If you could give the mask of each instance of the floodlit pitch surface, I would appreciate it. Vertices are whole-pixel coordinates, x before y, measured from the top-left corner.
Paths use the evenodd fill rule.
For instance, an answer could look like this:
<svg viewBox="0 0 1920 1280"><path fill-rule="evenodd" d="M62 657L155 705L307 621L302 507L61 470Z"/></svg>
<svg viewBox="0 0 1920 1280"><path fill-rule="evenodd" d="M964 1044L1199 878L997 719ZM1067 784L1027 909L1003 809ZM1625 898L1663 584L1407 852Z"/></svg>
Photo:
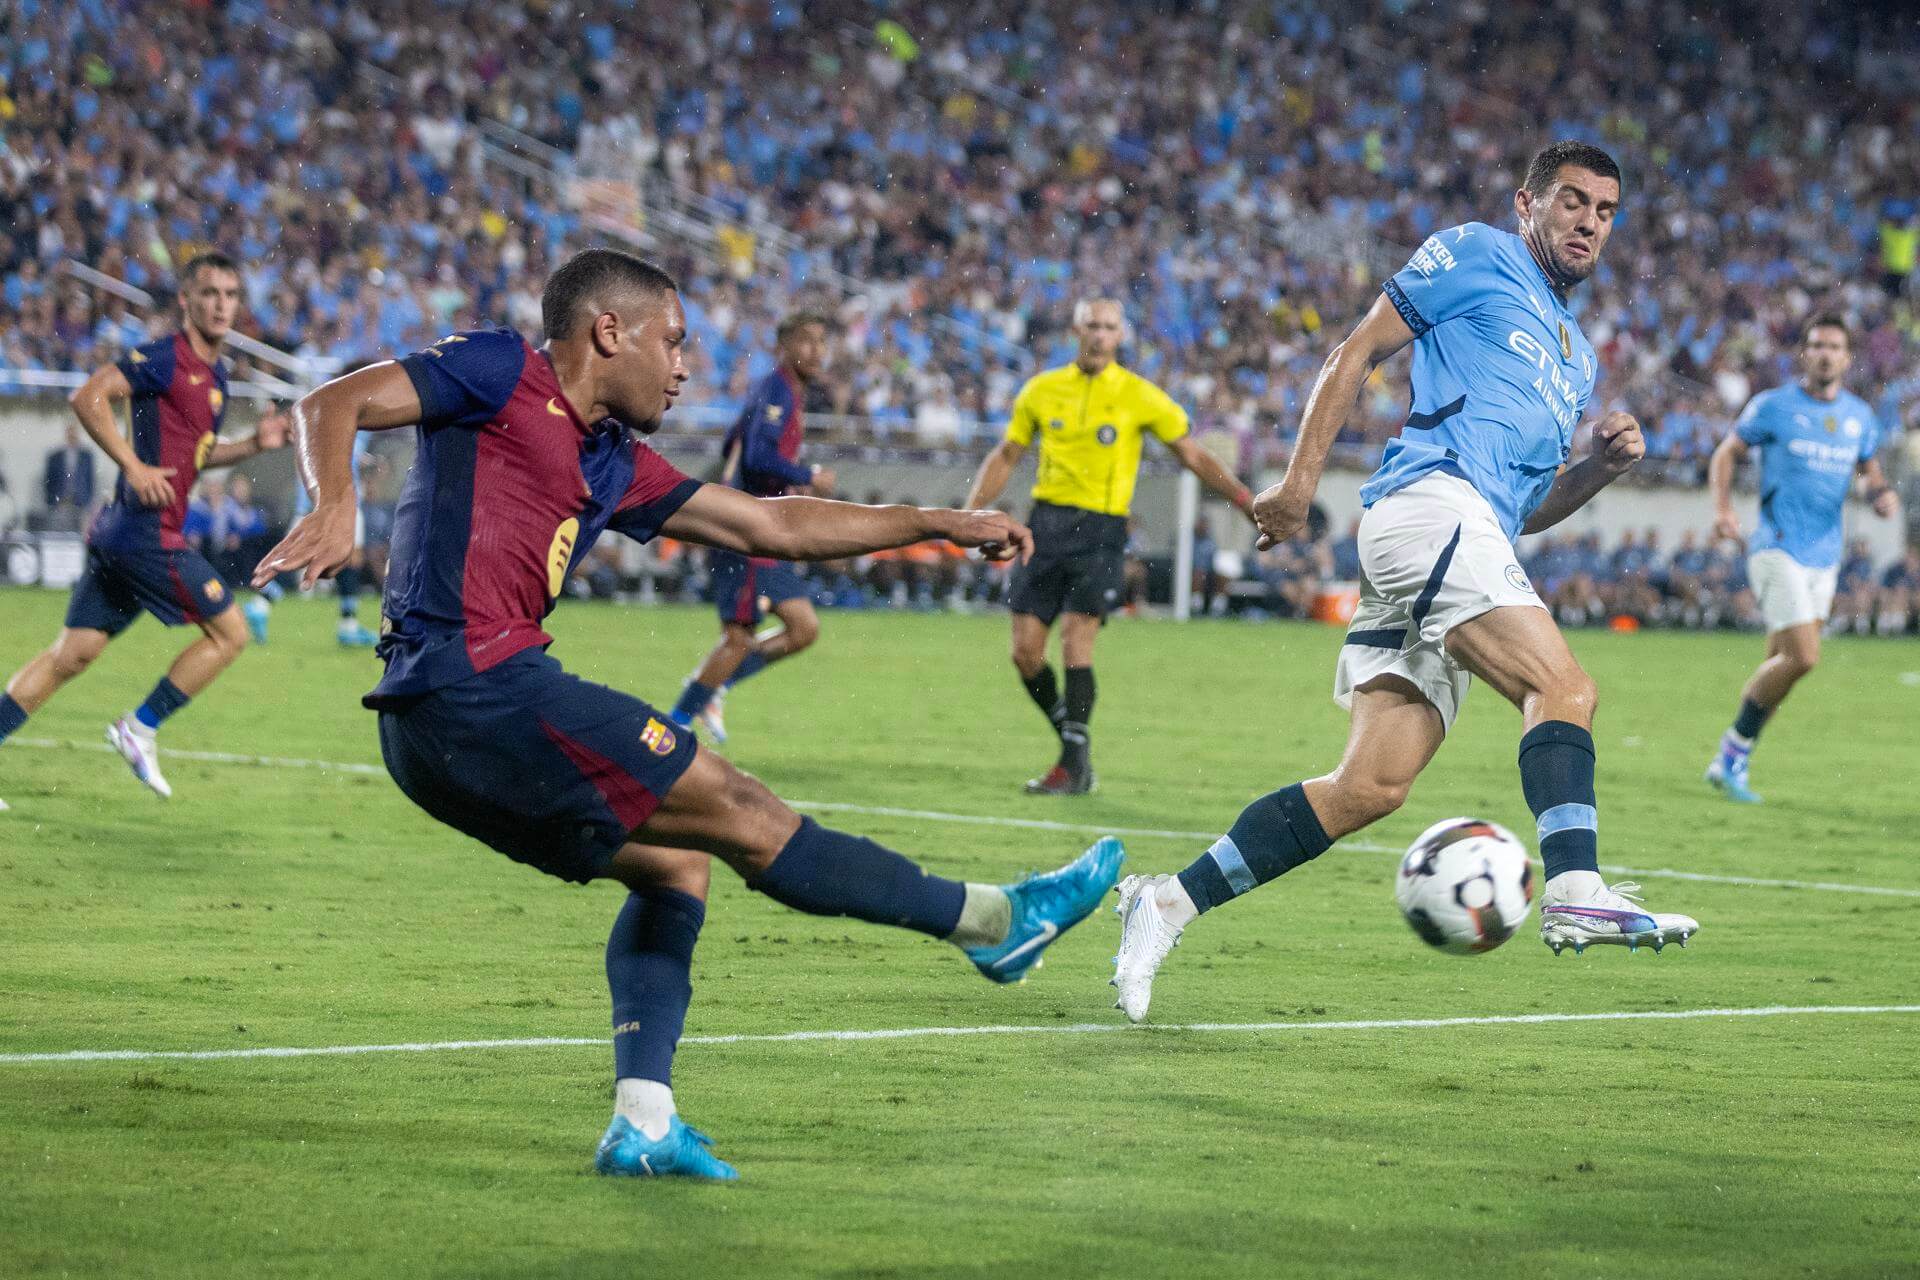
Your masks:
<svg viewBox="0 0 1920 1280"><path fill-rule="evenodd" d="M1392 848L1436 818L1472 812L1530 831L1514 768L1517 717L1483 689L1401 816L1193 928L1156 989L1155 1020L1210 1028L1078 1031L1120 1025L1106 983L1118 925L1104 912L1061 943L1027 986L993 988L944 945L880 928L790 913L718 873L676 1083L682 1110L745 1175L737 1188L607 1181L589 1171L611 1097L601 950L618 891L554 883L432 823L376 771L171 757L174 801L158 802L98 745L105 722L139 701L184 637L144 621L0 754L0 1190L0 1270L11 1276L1184 1275L1916 1275L1920 1263L1920 863L1920 645L1843 639L1770 727L1754 764L1763 808L1720 803L1699 776L1760 645L1754 636L1579 635L1574 645L1600 682L1602 861L1711 879L1639 875L1652 905L1697 914L1705 928L1687 951L1549 955L1529 928L1493 955L1457 959L1423 949L1391 907ZM1339 633L1312 626L1115 622L1101 643L1095 744L1102 791L1082 801L1027 799L1018 784L1049 762L1048 737L1007 667L1004 617L827 614L819 647L730 699L731 757L830 821L891 843L945 874L1004 879L1066 860L1101 828L1215 833L1253 796L1329 765L1343 725L1326 694ZM165 746L187 752L377 765L373 716L357 706L375 660L335 648L327 603L283 605L272 638L164 730ZM565 605L554 620L558 656L579 673L667 702L712 637L709 611ZM292 1057L24 1060L47 1053L427 1045L478 1040L556 1043ZM0 666L11 670L56 632L62 597L0 592ZM1380 1026L1464 1017L1814 1008L1888 1011ZM1181 834L1129 836L1130 870L1177 870L1206 842ZM1005 1032L875 1039L719 1040L794 1032L991 1027Z"/></svg>

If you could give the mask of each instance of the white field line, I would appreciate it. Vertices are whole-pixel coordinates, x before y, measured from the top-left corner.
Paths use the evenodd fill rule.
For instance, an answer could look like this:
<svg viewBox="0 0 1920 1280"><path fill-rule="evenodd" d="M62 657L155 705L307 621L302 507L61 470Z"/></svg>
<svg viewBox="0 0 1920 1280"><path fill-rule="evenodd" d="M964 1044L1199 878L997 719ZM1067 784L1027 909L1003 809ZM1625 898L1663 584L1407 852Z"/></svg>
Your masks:
<svg viewBox="0 0 1920 1280"><path fill-rule="evenodd" d="M1220 831L1119 827L1018 817L964 814L827 801L786 800L796 810L1067 833L1078 835L1108 835L1213 843ZM1886 887L1833 882L1767 878L1602 864L1600 870L1608 874L1751 887L1807 890L1920 899L1920 888ZM167 749L161 755L191 761L385 776L385 767L374 764ZM109 744L75 742L16 736L5 745L39 749L115 751ZM1339 849L1358 852L1400 854L1400 847L1364 841L1340 841Z"/></svg>
<svg viewBox="0 0 1920 1280"><path fill-rule="evenodd" d="M1679 1010L1467 1016L1447 1018L1175 1024L1137 1027L1123 1023L935 1027L865 1030L804 1030L780 1033L697 1036L684 1037L682 1045L731 1045L830 1041L855 1042L981 1036L1190 1033L1312 1032L1394 1030L1437 1030L1466 1027L1641 1021L1665 1021L1823 1015L1920 1015L1920 1005L1859 1005L1855 1006L1776 1006ZM0 1054L0 1064L149 1061L162 1060L191 1061L440 1052L480 1049L605 1046L606 1037L543 1037L411 1043L177 1051L103 1050Z"/></svg>

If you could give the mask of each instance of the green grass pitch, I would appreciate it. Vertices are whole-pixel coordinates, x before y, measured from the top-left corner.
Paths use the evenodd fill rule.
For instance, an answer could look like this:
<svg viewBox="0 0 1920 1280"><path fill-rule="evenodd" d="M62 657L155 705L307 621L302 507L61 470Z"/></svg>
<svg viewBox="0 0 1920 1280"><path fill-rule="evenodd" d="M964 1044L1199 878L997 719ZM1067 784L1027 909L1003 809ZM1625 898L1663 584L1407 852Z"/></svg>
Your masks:
<svg viewBox="0 0 1920 1280"><path fill-rule="evenodd" d="M1920 648L1845 639L1770 727L1754 765L1763 808L1718 803L1699 776L1760 645L1751 637L1579 634L1575 647L1600 683L1602 862L1638 868L1901 889L1898 895L1641 876L1651 904L1697 914L1704 929L1688 951L1549 955L1530 927L1498 953L1459 959L1423 949L1392 910L1390 853L1433 819L1472 812L1530 831L1513 764L1518 718L1482 688L1400 816L1196 926L1165 968L1153 1011L1163 1023L1290 1023L1290 1028L687 1044L675 1074L681 1108L745 1174L736 1189L600 1180L589 1158L610 1109L610 1054L601 1043L331 1057L0 1063L0 1276L1589 1276L1920 1275L1920 1015L1893 1013L1356 1029L1311 1024L1465 1016L1918 1004ZM0 1056L71 1050L190 1050L606 1035L601 951L618 891L551 882L429 821L381 774L174 758L170 804L149 796L99 744L104 723L138 702L185 636L145 621L0 752ZM1102 791L1081 801L1027 799L1018 784L1048 763L1048 736L1007 667L1005 618L828 614L817 649L743 687L728 704L732 758L794 801L1070 823L1081 832L834 809L821 818L890 843L943 873L1001 880L1066 860L1104 826L1217 833L1252 796L1329 767L1344 727L1328 696L1338 633L1311 626L1116 622L1101 643L1095 741ZM780 909L721 872L696 964L690 1036L920 1027L1118 1025L1106 981L1118 926L1105 911L1061 943L1028 985L992 988L942 943ZM274 635L164 731L170 749L377 763L374 718L357 704L377 664L332 644L330 606L282 606ZM669 701L714 630L709 611L566 606L553 619L557 655L577 673ZM55 634L63 597L0 592L0 668L11 670ZM1130 836L1131 870L1175 870L1206 844L1198 836Z"/></svg>

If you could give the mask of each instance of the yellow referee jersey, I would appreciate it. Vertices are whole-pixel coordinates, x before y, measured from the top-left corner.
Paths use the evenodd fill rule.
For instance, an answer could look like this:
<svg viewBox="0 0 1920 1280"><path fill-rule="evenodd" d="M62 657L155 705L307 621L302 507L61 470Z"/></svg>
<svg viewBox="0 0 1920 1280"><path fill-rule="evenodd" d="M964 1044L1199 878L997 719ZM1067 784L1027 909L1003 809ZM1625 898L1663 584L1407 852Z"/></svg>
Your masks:
<svg viewBox="0 0 1920 1280"><path fill-rule="evenodd" d="M1027 382L1016 399L1005 438L1023 446L1039 445L1038 474L1031 496L1037 500L1117 516L1127 516L1136 484L1144 434L1150 433L1166 444L1188 434L1189 415L1158 386L1113 362L1098 374L1089 376L1076 363L1039 373Z"/></svg>

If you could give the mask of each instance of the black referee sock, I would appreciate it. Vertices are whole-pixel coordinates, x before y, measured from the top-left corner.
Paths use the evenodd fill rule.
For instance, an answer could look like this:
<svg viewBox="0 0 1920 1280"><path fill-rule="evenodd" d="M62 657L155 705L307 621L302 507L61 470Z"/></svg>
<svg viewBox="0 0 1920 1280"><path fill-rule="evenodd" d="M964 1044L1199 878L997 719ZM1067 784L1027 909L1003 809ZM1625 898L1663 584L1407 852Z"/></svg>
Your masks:
<svg viewBox="0 0 1920 1280"><path fill-rule="evenodd" d="M1093 668L1089 667L1066 667L1065 717L1059 728L1064 746L1062 763L1071 770L1086 768L1090 755L1090 719L1096 697L1096 688Z"/></svg>
<svg viewBox="0 0 1920 1280"><path fill-rule="evenodd" d="M1055 674L1050 665L1043 664L1037 673L1030 677L1022 677L1022 683L1031 698L1047 717L1055 732L1059 733L1062 722L1066 717L1066 709L1060 698Z"/></svg>

